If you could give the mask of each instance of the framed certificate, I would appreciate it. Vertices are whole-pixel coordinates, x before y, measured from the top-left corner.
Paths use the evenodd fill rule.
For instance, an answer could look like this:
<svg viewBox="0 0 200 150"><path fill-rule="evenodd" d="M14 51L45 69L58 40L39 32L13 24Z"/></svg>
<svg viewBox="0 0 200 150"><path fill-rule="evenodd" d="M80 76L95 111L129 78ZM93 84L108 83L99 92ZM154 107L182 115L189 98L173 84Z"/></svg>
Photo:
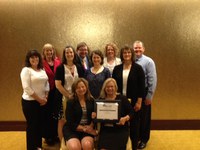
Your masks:
<svg viewBox="0 0 200 150"><path fill-rule="evenodd" d="M95 109L96 115L97 115L95 120L93 121L98 122L115 123L119 122L120 116L121 105L121 101L119 100L95 100Z"/></svg>

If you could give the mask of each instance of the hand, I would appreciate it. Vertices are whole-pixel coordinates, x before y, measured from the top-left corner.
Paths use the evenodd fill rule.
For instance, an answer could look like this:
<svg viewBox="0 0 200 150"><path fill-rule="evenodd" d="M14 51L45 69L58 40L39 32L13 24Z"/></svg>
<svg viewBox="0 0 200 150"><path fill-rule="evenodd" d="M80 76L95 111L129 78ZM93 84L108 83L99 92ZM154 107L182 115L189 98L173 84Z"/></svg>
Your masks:
<svg viewBox="0 0 200 150"><path fill-rule="evenodd" d="M152 101L153 100L147 99L144 101L145 105L151 105Z"/></svg>
<svg viewBox="0 0 200 150"><path fill-rule="evenodd" d="M47 98L43 98L39 100L40 106L44 106L47 102Z"/></svg>
<svg viewBox="0 0 200 150"><path fill-rule="evenodd" d="M93 129L93 127L89 125L85 125L84 128L83 132L84 130L84 132L95 136L99 134L98 133L97 130Z"/></svg>
<svg viewBox="0 0 200 150"><path fill-rule="evenodd" d="M124 125L126 123L127 119L126 117L121 117L119 121L120 122L116 124L120 125Z"/></svg>
<svg viewBox="0 0 200 150"><path fill-rule="evenodd" d="M91 117L93 119L97 118L96 117L96 112L92 112Z"/></svg>
<svg viewBox="0 0 200 150"><path fill-rule="evenodd" d="M136 113L138 111L141 109L141 103L135 103L134 109Z"/></svg>
<svg viewBox="0 0 200 150"><path fill-rule="evenodd" d="M72 99L73 97L72 93L71 95L70 93L67 97L67 99Z"/></svg>

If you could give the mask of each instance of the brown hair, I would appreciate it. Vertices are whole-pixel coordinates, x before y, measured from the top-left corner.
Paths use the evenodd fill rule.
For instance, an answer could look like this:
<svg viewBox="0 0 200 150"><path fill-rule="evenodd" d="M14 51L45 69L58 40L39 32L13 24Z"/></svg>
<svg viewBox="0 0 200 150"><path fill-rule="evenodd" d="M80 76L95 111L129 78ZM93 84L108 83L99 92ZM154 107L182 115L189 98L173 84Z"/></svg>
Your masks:
<svg viewBox="0 0 200 150"><path fill-rule="evenodd" d="M133 62L135 62L135 57L134 59L135 55L133 50L130 46L126 45L125 46L121 48L120 55L121 60L123 63L124 59L123 56L123 52L126 50L130 50L132 55L131 60Z"/></svg>
<svg viewBox="0 0 200 150"><path fill-rule="evenodd" d="M99 64L103 65L104 61L104 57L102 51L100 50L95 50L91 52L90 59L92 63L92 67L94 65L92 61L93 54L95 54L101 57L101 63Z"/></svg>
<svg viewBox="0 0 200 150"><path fill-rule="evenodd" d="M86 87L87 91L86 89L85 98L85 100L89 100L93 97L92 96L89 89L88 82L86 79L82 78L77 78L79 79L76 79L72 85L72 91L74 98L74 99L78 100L78 98L76 92L77 87L80 82L83 82Z"/></svg>

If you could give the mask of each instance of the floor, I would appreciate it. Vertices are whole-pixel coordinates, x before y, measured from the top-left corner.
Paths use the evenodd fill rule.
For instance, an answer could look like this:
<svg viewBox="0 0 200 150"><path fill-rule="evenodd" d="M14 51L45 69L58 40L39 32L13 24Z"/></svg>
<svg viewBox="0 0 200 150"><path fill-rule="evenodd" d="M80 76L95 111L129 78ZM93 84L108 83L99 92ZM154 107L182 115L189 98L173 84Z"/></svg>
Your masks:
<svg viewBox="0 0 200 150"><path fill-rule="evenodd" d="M200 150L200 130L154 130L152 131L151 132L151 137L149 142L145 150ZM13 132L0 132L0 144L1 150L26 150L25 133L26 132L15 132L11 131ZM44 143L43 142L43 146L45 150L59 150L60 148L60 144L58 143L54 146L49 146ZM130 146L129 144L127 150L131 150Z"/></svg>

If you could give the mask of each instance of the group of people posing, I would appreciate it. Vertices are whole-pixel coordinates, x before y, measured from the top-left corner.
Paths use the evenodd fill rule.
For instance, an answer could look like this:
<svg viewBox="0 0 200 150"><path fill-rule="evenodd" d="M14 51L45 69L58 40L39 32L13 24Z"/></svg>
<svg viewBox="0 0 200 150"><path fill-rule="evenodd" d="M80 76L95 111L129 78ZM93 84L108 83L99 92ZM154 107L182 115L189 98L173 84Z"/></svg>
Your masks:
<svg viewBox="0 0 200 150"><path fill-rule="evenodd" d="M36 50L31 50L27 52L25 60L25 66L23 67L20 75L23 89L22 102L22 109L27 123L26 136L27 150L38 150L42 149L42 138L44 138L46 143L51 145L58 141L65 141L68 150L92 150L95 148L103 150L126 150L126 145L129 137L131 138L132 150L141 149L145 148L150 136L151 108L152 99L156 88L157 80L156 69L154 61L150 58L144 55L145 48L143 42L139 41L135 41L132 46L125 45L119 52L118 47L113 43L106 44L104 53L100 50L90 50L86 43L82 42L78 44L76 50L70 45L65 47L62 54L62 61L57 57L53 45L48 43L43 46L42 55ZM97 132L97 124L93 121L96 117L94 106L96 99L107 100L111 101L120 100L121 104L119 122L115 123L100 123L100 128ZM96 147L94 140L98 138Z"/></svg>

